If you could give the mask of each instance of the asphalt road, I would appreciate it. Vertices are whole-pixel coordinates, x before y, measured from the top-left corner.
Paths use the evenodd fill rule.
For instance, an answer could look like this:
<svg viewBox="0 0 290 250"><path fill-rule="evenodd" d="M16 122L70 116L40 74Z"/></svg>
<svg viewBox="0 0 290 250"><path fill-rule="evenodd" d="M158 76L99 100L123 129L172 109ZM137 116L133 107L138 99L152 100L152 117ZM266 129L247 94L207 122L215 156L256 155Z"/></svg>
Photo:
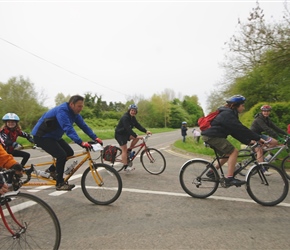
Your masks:
<svg viewBox="0 0 290 250"><path fill-rule="evenodd" d="M178 177L180 168L184 162L196 156L172 149L172 144L176 139L181 139L180 131L156 134L149 138L148 145L161 150L167 160L167 167L164 173L156 176L151 175L144 170L138 158L133 162L136 169L132 174L120 173L123 183L123 190L119 199L109 206L101 206L95 205L85 198L80 187L80 177L83 170L81 169L76 174L77 178L71 181L77 186L70 192L56 191L54 187L23 187L22 192L31 192L48 202L57 215L61 224L62 234L62 240L60 249L288 249L290 242L289 236L290 224L288 217L290 212L290 199L289 194L284 202L274 207L264 207L251 200L244 187L219 188L214 195L206 199L196 199L188 196L181 188ZM31 155L30 164L50 159L48 155L43 152L30 149ZM104 145L117 143L113 140L105 140ZM76 152L82 149L77 145L72 145Z"/></svg>

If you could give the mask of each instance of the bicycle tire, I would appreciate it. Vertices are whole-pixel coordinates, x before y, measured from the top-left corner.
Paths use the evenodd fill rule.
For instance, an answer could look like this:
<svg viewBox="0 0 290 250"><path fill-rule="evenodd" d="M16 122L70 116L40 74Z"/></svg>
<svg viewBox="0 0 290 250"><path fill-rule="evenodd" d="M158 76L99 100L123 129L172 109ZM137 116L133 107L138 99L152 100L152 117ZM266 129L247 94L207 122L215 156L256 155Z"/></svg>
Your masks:
<svg viewBox="0 0 290 250"><path fill-rule="evenodd" d="M283 201L286 197L288 193L289 185L288 181L285 176L281 169L277 167L267 163L263 163L253 167L253 168L249 170L247 177L247 191L250 197L256 202L264 206L274 206L278 204ZM272 174L268 176L264 175L264 169L268 169L267 171Z"/></svg>
<svg viewBox="0 0 290 250"><path fill-rule="evenodd" d="M204 198L208 197L213 194L217 190L219 183L219 176L217 170L209 161L193 159L188 161L181 167L179 175L179 179L181 186L186 193L195 198ZM210 170L213 171L214 176L211 178L206 175Z"/></svg>
<svg viewBox="0 0 290 250"><path fill-rule="evenodd" d="M1 198L1 206L10 227L14 232L18 232L14 238L4 225L0 223L0 241L1 249L11 249L15 250L22 249L59 249L61 238L61 230L58 218L50 206L45 202L39 198L33 195L19 192L14 194L9 194ZM6 203L10 206L17 221L21 223L21 225L25 225L25 229L16 224L7 210ZM1 219L0 222L3 222Z"/></svg>
<svg viewBox="0 0 290 250"><path fill-rule="evenodd" d="M122 152L121 148L117 147L117 154L115 158L115 161L112 163L113 162L105 161L102 155L101 159L101 163L107 164L114 168L115 170L119 172L123 170L124 166L123 168L122 157ZM100 153L103 154L103 151Z"/></svg>
<svg viewBox="0 0 290 250"><path fill-rule="evenodd" d="M149 173L154 175L158 175L164 172L166 168L166 161L164 155L158 150L154 148L147 148L143 150L140 157L140 160L144 169Z"/></svg>
<svg viewBox="0 0 290 250"><path fill-rule="evenodd" d="M290 172L287 171L290 171L290 156L286 156L283 160L281 166L281 168L283 172L287 178L289 181L290 179Z"/></svg>
<svg viewBox="0 0 290 250"><path fill-rule="evenodd" d="M243 168L238 174L242 176L246 176L248 171L251 167L252 166L251 164L247 165L244 169L243 167L251 161L253 161L252 157L248 155L252 154L251 153L251 150L247 149L242 149L238 151L238 155L237 162L235 168L235 170L238 170L239 168Z"/></svg>
<svg viewBox="0 0 290 250"><path fill-rule="evenodd" d="M100 205L107 205L112 203L118 199L122 191L122 180L119 174L115 169L108 165L103 163L94 163L93 166L94 169L92 173L90 166L85 170L82 176L81 183L82 190L86 198L95 204ZM94 176L100 181L99 177L102 179L99 187L94 178Z"/></svg>

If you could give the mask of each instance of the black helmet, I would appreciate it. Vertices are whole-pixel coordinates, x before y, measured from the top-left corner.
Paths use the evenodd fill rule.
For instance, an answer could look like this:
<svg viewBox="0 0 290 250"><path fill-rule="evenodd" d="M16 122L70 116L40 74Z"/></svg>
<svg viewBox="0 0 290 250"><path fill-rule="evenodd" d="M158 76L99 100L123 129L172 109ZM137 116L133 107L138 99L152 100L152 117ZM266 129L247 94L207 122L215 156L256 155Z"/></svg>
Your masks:
<svg viewBox="0 0 290 250"><path fill-rule="evenodd" d="M130 106L129 104L128 111L129 113L131 109L135 109L136 111L136 115L138 111L138 108L136 104L131 104Z"/></svg>

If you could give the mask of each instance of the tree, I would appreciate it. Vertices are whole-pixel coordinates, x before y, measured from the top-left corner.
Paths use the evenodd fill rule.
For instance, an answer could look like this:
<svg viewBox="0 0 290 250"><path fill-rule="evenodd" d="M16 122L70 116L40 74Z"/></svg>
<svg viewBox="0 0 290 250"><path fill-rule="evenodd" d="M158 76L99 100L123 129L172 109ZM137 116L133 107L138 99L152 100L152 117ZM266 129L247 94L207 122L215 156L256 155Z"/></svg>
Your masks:
<svg viewBox="0 0 290 250"><path fill-rule="evenodd" d="M69 95L66 96L62 93L58 93L55 98L55 105L57 106L65 102L68 102L71 96Z"/></svg>
<svg viewBox="0 0 290 250"><path fill-rule="evenodd" d="M3 115L10 112L15 113L20 117L21 125L24 130L31 129L43 113L48 109L42 105L45 100L41 92L39 95L35 90L33 82L32 84L29 79L25 79L21 76L18 78L14 77L9 79L7 83L0 83L0 91L2 99L0 108Z"/></svg>

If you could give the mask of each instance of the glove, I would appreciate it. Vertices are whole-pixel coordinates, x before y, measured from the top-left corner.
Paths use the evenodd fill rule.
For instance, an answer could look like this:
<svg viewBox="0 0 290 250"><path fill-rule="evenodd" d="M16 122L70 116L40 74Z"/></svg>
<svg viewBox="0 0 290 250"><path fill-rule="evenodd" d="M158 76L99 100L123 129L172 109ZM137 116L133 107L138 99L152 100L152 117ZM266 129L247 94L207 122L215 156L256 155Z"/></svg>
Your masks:
<svg viewBox="0 0 290 250"><path fill-rule="evenodd" d="M91 150L92 147L91 144L90 144L87 142L82 142L81 145L81 147Z"/></svg>
<svg viewBox="0 0 290 250"><path fill-rule="evenodd" d="M102 145L103 145L103 143L101 139L100 138L96 138L95 141Z"/></svg>
<svg viewBox="0 0 290 250"><path fill-rule="evenodd" d="M22 177L23 175L23 168L21 164L17 163L15 164L10 168L14 170L15 170L15 174L19 177Z"/></svg>

